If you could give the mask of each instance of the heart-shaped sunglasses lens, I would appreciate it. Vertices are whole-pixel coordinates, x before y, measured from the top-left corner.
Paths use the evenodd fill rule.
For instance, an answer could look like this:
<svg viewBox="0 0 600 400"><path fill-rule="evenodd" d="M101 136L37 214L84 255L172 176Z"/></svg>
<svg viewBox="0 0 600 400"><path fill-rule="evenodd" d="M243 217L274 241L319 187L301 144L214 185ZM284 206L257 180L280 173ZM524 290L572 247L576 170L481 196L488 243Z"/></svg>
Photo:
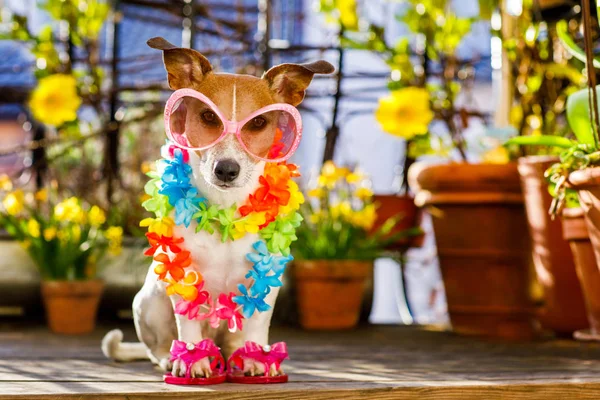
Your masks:
<svg viewBox="0 0 600 400"><path fill-rule="evenodd" d="M167 132L170 140L185 148L203 148L209 146L220 138L224 131L224 124L214 110L207 104L201 100L191 96L184 96L177 100L171 109L167 114L168 128Z"/></svg>
<svg viewBox="0 0 600 400"><path fill-rule="evenodd" d="M292 151L298 135L299 131L295 118L289 112L282 110L275 110L266 112L252 118L245 123L240 130L240 138L247 149L251 154L264 159L273 160L285 157Z"/></svg>

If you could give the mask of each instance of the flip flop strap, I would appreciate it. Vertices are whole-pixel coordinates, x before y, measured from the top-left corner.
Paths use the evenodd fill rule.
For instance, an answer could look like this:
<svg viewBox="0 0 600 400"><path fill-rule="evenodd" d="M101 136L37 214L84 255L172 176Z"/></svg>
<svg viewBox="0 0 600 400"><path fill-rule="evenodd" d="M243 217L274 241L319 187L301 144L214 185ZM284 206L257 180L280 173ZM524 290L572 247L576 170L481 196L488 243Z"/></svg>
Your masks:
<svg viewBox="0 0 600 400"><path fill-rule="evenodd" d="M171 356L170 361L180 360L184 362L185 366L186 376L188 379L190 376L190 367L196 362L206 357L213 357L210 365L213 372L218 369L219 374L223 373L225 365L223 356L221 355L220 350L211 339L205 339L195 344L177 340L173 341L170 352Z"/></svg>
<svg viewBox="0 0 600 400"><path fill-rule="evenodd" d="M289 358L285 342L278 342L270 346L268 345L262 346L255 342L250 341L246 341L244 346L236 350L230 357L227 364L228 366L235 365L238 369L243 369L243 359L251 359L263 363L265 370L267 374L273 364L277 369L279 369L282 362Z"/></svg>

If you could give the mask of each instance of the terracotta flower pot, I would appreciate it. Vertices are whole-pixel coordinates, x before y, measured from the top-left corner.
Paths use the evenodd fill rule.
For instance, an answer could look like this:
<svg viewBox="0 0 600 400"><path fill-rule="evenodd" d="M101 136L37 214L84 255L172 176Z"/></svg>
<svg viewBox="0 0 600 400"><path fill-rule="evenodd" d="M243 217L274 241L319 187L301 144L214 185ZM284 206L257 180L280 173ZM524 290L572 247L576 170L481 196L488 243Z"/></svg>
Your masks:
<svg viewBox="0 0 600 400"><path fill-rule="evenodd" d="M590 238L596 256L596 260L600 260L600 168L587 168L582 170L576 171L570 174L568 180L569 186L577 191L581 207L584 212Z"/></svg>
<svg viewBox="0 0 600 400"><path fill-rule="evenodd" d="M564 238L569 241L573 254L579 280L583 289L583 295L585 302L590 329L587 331L579 331L575 332L575 338L586 340L600 340L600 271L597 266L596 258L594 252L588 233L583 211L580 207L575 209L563 209L561 216Z"/></svg>
<svg viewBox="0 0 600 400"><path fill-rule="evenodd" d="M557 218L553 220L548 213L552 200L544 173L547 168L559 160L555 157L545 156L520 157L518 167L523 191L532 246L532 254L538 281L542 285L544 293L544 306L540 311L539 316L542 326L559 334L571 335L574 331L587 328L588 322L581 288L577 275L570 247L567 241L563 237L561 221Z"/></svg>
<svg viewBox="0 0 600 400"><path fill-rule="evenodd" d="M378 205L377 212L377 218L371 232L375 232L378 229L390 218L400 215L402 219L398 223L390 234L395 234L411 228L420 226L422 213L420 209L415 205L413 196L407 195L374 195L374 203ZM389 250L405 250L412 247L422 247L424 235L415 237L402 239L390 246Z"/></svg>
<svg viewBox="0 0 600 400"><path fill-rule="evenodd" d="M537 335L532 290L534 283L527 227L519 176L516 164L496 165L459 164L431 165L416 163L409 172L409 181L416 194L416 204L433 208L433 224L437 245L440 265L446 292L449 314L453 329L457 333L489 336L510 339L530 339Z"/></svg>
<svg viewBox="0 0 600 400"><path fill-rule="evenodd" d="M104 285L103 281L99 280L90 280L88 281L43 281L41 285L41 290L46 312L48 325L53 332L63 334L83 334L91 332L95 328L96 317L99 301L103 291Z"/></svg>
<svg viewBox="0 0 600 400"><path fill-rule="evenodd" d="M367 279L373 272L373 262L369 261L343 260L299 260L294 262L293 270L295 277L297 293L297 301L301 325L304 329L317 330L326 330L347 329L355 327L358 322L362 301Z"/></svg>

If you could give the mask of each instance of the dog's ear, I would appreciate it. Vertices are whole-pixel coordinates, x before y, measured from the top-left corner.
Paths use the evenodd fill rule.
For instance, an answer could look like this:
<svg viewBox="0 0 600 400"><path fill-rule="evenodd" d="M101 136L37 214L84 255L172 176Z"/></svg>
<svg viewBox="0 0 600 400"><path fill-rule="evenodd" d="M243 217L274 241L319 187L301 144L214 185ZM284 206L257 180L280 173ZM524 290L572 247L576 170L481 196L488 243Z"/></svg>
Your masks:
<svg viewBox="0 0 600 400"><path fill-rule="evenodd" d="M194 82L200 82L206 75L212 71L212 67L209 61L200 53L192 49L177 47L161 37L155 37L146 41L149 47L163 51L163 59L168 76L168 82L171 89L175 90L187 87L192 87Z"/></svg>
<svg viewBox="0 0 600 400"><path fill-rule="evenodd" d="M283 64L273 67L266 72L263 77L267 82L277 101L287 103L296 106L301 103L304 98L306 90L315 74L331 74L335 69L331 64L324 60L320 60L315 62L304 64Z"/></svg>

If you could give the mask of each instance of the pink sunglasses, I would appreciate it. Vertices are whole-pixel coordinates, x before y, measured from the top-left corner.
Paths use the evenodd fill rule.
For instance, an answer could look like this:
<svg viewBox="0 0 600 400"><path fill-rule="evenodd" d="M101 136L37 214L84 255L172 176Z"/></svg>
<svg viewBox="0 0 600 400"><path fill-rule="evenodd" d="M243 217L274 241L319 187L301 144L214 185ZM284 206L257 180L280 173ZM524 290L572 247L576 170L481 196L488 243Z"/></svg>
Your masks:
<svg viewBox="0 0 600 400"><path fill-rule="evenodd" d="M167 137L179 147L189 150L205 150L215 145L225 138L230 133L234 133L243 149L251 155L261 160L276 163L289 159L299 146L302 132L302 123L300 114L296 108L288 104L280 103L269 105L254 112L243 120L238 122L228 120L214 103L204 95L192 89L185 88L177 90L171 95L165 106L164 119Z"/></svg>

